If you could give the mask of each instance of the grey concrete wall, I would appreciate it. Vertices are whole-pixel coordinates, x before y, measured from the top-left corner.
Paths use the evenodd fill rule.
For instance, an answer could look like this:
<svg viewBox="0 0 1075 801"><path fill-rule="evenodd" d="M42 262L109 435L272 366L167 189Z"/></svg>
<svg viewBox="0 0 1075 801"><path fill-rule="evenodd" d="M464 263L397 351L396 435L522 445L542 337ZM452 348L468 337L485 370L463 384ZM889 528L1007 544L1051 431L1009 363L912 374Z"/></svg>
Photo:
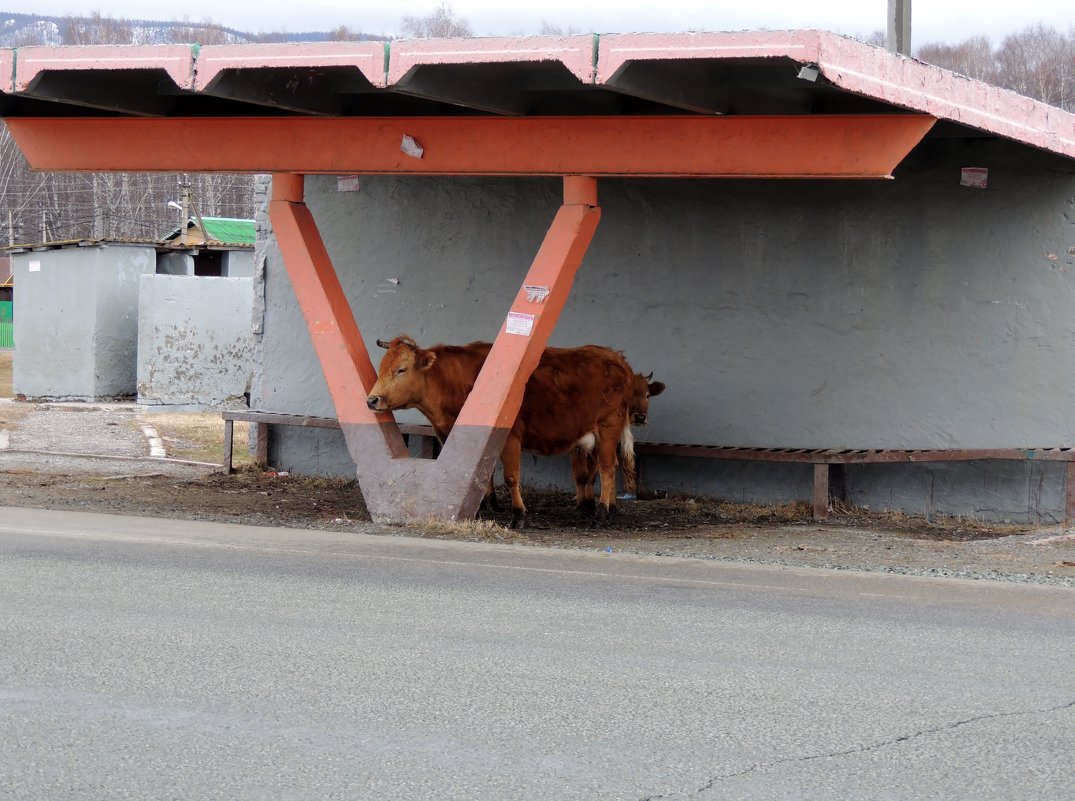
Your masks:
<svg viewBox="0 0 1075 801"><path fill-rule="evenodd" d="M158 274L184 276L194 274L194 262L193 258L189 253L181 252L165 252L158 254L156 271Z"/></svg>
<svg viewBox="0 0 1075 801"><path fill-rule="evenodd" d="M249 278L254 276L254 254L253 250L232 250L224 252L224 274L228 277L238 277Z"/></svg>
<svg viewBox="0 0 1075 801"><path fill-rule="evenodd" d="M134 396L135 390L137 335L138 276L155 270L155 250L151 247L110 245L94 247L54 249L12 255L16 281L15 312L20 324L13 364L13 392L32 398L89 400Z"/></svg>
<svg viewBox="0 0 1075 801"><path fill-rule="evenodd" d="M1010 447L1075 445L1075 287L1075 171L1071 162L997 140L941 138L921 145L888 181L601 180L598 189L603 218L552 341L555 346L598 342L624 350L635 369L654 372L669 388L651 406L651 423L639 439L753 446L892 448ZM558 179L450 179L365 177L360 192L337 192L333 177L307 180L307 197L372 354L375 339L407 331L423 344L493 338L560 201ZM1021 479L1027 465L855 468L848 477L854 501L868 505L1005 518L1059 513L1056 493L1032 488L1057 485L1056 466L1032 467L1041 474ZM332 415L332 404L272 240L263 247L265 311L257 405L273 410ZM646 467L649 485L756 502L809 497L809 474L795 467L666 460ZM277 462L297 471L352 473L341 439L290 431L281 438ZM557 461L523 471L527 483L567 483L568 470ZM961 166L989 167L988 190L959 186Z"/></svg>
<svg viewBox="0 0 1075 801"><path fill-rule="evenodd" d="M137 401L142 404L190 407L207 407L242 401L249 388L254 366L251 314L253 299L253 282L251 278L235 278L156 275L143 275L139 285L139 311L137 377Z"/></svg>

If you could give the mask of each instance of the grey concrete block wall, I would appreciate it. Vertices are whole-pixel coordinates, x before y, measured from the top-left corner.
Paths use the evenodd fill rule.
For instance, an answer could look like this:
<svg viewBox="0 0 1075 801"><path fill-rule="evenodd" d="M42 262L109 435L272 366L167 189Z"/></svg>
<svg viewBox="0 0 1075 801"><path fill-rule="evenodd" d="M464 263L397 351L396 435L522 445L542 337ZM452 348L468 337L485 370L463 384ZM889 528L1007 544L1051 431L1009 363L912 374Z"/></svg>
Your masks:
<svg viewBox="0 0 1075 801"><path fill-rule="evenodd" d="M246 278L251 278L254 274L254 254L253 250L232 250L224 252L224 261L223 272L226 277Z"/></svg>
<svg viewBox="0 0 1075 801"><path fill-rule="evenodd" d="M1071 162L1001 140L952 138L926 141L899 167L894 181L600 180L602 220L551 344L601 343L622 349L636 369L654 372L669 388L651 407L651 423L639 439L751 446L881 448L1021 447L1075 445L1075 314L1075 171ZM375 360L375 339L406 331L425 344L493 338L559 204L561 183L552 179L364 178L359 192L338 192L334 177L308 178L307 198ZM1060 512L1054 492L1033 494L1027 483L1000 479L1007 467L967 465L855 468L848 473L855 501L868 505L1005 518L1032 507L1045 517ZM258 405L274 410L331 416L333 408L276 248L271 240L263 246L265 306ZM648 472L652 482L704 494L762 502L810 495L789 466L737 466L693 460L669 460ZM524 482L562 482L559 462L524 470ZM960 186L960 168L988 167L988 190ZM288 444L309 434L282 437L280 459L300 473L306 460ZM982 470L995 471L1006 498L980 491ZM353 471L340 439L339 473ZM317 462L323 472L331 461L321 445ZM1043 467L1043 481L1056 483L1053 467ZM945 493L935 492L943 471Z"/></svg>
<svg viewBox="0 0 1075 801"><path fill-rule="evenodd" d="M15 315L19 322L13 366L13 392L30 398L88 400L131 397L135 394L139 275L154 272L156 255L154 247L113 245L50 249L12 255L16 286Z"/></svg>
<svg viewBox="0 0 1075 801"><path fill-rule="evenodd" d="M254 367L254 355L251 313L253 302L253 278L200 277L165 275L142 275L139 286L138 359L137 364L137 402L148 405L206 407L232 403L245 403L244 395L249 389Z"/></svg>

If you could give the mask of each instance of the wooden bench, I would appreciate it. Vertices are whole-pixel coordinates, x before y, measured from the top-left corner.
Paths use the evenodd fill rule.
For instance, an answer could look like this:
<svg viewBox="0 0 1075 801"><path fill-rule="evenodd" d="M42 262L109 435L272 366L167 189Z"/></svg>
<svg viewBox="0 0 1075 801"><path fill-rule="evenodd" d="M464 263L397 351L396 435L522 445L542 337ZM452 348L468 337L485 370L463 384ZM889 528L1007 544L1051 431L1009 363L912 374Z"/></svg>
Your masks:
<svg viewBox="0 0 1075 801"><path fill-rule="evenodd" d="M1066 461L1064 517L1065 526L1075 520L1075 448L987 449L811 449L717 446L635 441L635 451L638 456L668 456L813 464L813 512L815 519L826 519L832 500L844 498L844 466L852 464L883 464L990 460L1025 461ZM337 419L250 410L221 412L225 423L224 469L232 473L232 438L234 421L247 421L257 426L255 460L261 467L267 465L268 425L287 425L334 429L340 429ZM401 424L400 429L405 439L416 436L421 438L421 457L434 458L439 450L439 444L430 425Z"/></svg>
<svg viewBox="0 0 1075 801"><path fill-rule="evenodd" d="M813 465L813 514L816 519L826 519L832 500L844 498L844 466L851 464L880 464L996 460L1019 461L1066 461L1064 520L1067 526L1075 517L1075 448L987 449L811 449L709 446L635 441L636 454L793 463L808 463Z"/></svg>
<svg viewBox="0 0 1075 801"><path fill-rule="evenodd" d="M341 429L338 419L331 418L252 410L239 411L222 411L221 415L224 421L224 449L223 464L225 471L229 474L233 472L233 451L232 442L235 421L248 422L256 426L254 462L261 467L266 467L268 463L269 425L280 425L332 429ZM422 458L435 458L439 450L439 443L430 425L401 424L399 428L407 443L413 435L421 438L420 454Z"/></svg>

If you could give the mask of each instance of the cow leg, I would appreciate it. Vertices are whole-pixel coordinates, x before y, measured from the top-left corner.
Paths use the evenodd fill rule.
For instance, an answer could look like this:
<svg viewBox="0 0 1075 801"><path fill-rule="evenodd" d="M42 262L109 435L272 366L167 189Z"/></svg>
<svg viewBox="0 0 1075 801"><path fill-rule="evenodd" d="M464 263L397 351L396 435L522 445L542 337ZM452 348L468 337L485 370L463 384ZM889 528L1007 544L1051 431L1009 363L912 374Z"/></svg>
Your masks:
<svg viewBox="0 0 1075 801"><path fill-rule="evenodd" d="M499 512L500 508L494 485L493 477L491 474L487 489L479 508L479 514L484 511Z"/></svg>
<svg viewBox="0 0 1075 801"><path fill-rule="evenodd" d="M522 499L520 488L521 466L521 437L513 431L508 437L501 455L501 459L503 467L504 482L511 495L512 514L510 527L514 529L520 529L525 527L526 517L526 509Z"/></svg>
<svg viewBox="0 0 1075 801"><path fill-rule="evenodd" d="M607 521L615 509L616 475L617 458L616 451L619 440L620 429L611 426L601 428L595 453L601 481L601 498L596 507L594 518L594 524L598 525Z"/></svg>
<svg viewBox="0 0 1075 801"><path fill-rule="evenodd" d="M571 452L571 459L574 479L576 484L576 506L580 513L587 516L591 516L595 513L594 483L596 476L596 464L591 454L583 449L575 447Z"/></svg>

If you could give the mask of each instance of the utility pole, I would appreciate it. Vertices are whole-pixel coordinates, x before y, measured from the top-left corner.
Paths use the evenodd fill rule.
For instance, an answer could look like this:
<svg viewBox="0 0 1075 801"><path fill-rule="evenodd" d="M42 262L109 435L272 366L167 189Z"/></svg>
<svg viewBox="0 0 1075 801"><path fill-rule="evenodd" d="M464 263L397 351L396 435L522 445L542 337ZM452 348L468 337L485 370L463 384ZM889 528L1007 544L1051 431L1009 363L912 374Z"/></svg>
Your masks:
<svg viewBox="0 0 1075 801"><path fill-rule="evenodd" d="M886 48L891 52L911 56L911 0L888 0L888 10Z"/></svg>
<svg viewBox="0 0 1075 801"><path fill-rule="evenodd" d="M15 244L15 240L13 216L13 212L9 209L8 216L8 242L9 246L13 246Z"/></svg>
<svg viewBox="0 0 1075 801"><path fill-rule="evenodd" d="M191 193L189 184L185 182L181 185L180 200L180 231L179 244L184 245L190 244L189 226Z"/></svg>

